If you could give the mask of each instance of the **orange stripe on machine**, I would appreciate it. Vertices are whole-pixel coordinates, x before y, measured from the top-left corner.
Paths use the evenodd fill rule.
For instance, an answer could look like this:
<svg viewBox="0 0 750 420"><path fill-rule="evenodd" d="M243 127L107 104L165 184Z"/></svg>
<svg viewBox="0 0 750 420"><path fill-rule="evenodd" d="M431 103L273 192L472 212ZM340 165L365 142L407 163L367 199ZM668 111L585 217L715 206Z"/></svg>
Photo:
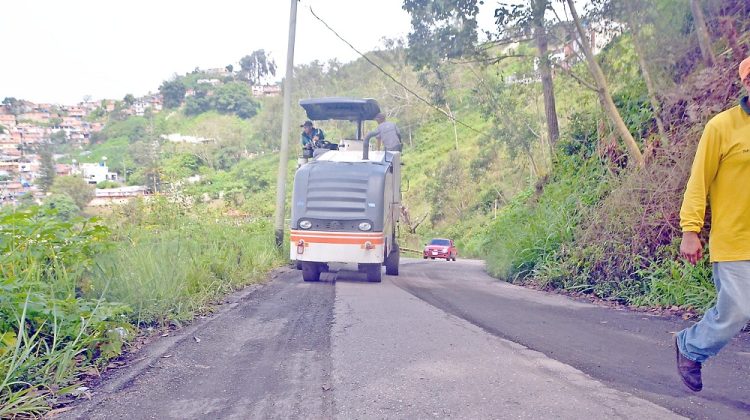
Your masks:
<svg viewBox="0 0 750 420"><path fill-rule="evenodd" d="M316 236L323 237L321 236L342 237L354 237L361 238L365 237L369 238L376 237L382 237L384 236L382 232L340 232L318 231L296 230L291 230L291 235Z"/></svg>
<svg viewBox="0 0 750 420"><path fill-rule="evenodd" d="M301 240L307 243L345 244L353 244L362 245L367 241L374 245L382 245L384 242L384 237L382 233L359 233L307 231L291 231L290 239L295 245Z"/></svg>
<svg viewBox="0 0 750 420"><path fill-rule="evenodd" d="M372 237L366 238L356 238L352 237L348 238L305 236L299 236L291 235L291 241L295 244L302 240L306 243L315 243L338 244L362 244L369 242L374 245L381 245L385 242L383 237L377 238Z"/></svg>

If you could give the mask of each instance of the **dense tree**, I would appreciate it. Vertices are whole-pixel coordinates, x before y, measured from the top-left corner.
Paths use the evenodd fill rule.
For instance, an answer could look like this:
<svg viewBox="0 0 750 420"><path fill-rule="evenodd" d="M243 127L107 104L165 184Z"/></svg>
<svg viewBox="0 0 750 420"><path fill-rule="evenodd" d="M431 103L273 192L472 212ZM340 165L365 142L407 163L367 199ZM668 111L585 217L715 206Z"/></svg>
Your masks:
<svg viewBox="0 0 750 420"><path fill-rule="evenodd" d="M7 109L10 114L17 116L24 112L24 106L23 101L19 100L14 97L7 97L1 102Z"/></svg>
<svg viewBox="0 0 750 420"><path fill-rule="evenodd" d="M443 60L469 56L476 51L477 35L477 21L476 17L479 11L476 0L404 0L403 7L411 16L411 23L412 29L408 35L409 51L409 59L418 70Z"/></svg>
<svg viewBox="0 0 750 420"><path fill-rule="evenodd" d="M234 82L223 84L210 94L208 90L201 88L196 89L195 95L186 99L184 111L186 115L197 115L211 110L215 110L220 113L225 114L233 114L244 119L248 119L256 115L259 107L258 103L253 100L251 91L245 83Z"/></svg>
<svg viewBox="0 0 750 420"><path fill-rule="evenodd" d="M39 153L40 155L40 173L39 177L36 181L37 184L43 191L48 192L56 177L56 169L53 154L53 145L46 143L41 146Z"/></svg>
<svg viewBox="0 0 750 420"><path fill-rule="evenodd" d="M486 64L495 63L514 54L503 53L498 56L492 56L495 45L505 45L516 42L525 42L534 41L536 46L545 105L545 115L547 122L549 147L553 147L559 136L557 116L549 57L545 13L549 7L549 0L529 0L529 3L499 4L495 12L498 33L491 34L491 42L477 46L477 18L479 0L404 0L403 8L411 14L412 31L408 35L409 46L409 59L414 63L416 68L434 67L441 62L462 57L471 57Z"/></svg>
<svg viewBox="0 0 750 420"><path fill-rule="evenodd" d="M94 186L90 185L82 178L75 176L59 176L61 177L56 177L49 190L54 194L63 194L72 198L77 206L82 209L94 198Z"/></svg>
<svg viewBox="0 0 750 420"><path fill-rule="evenodd" d="M225 68L229 73L233 73L234 67L232 64L230 64L225 67Z"/></svg>
<svg viewBox="0 0 750 420"><path fill-rule="evenodd" d="M66 143L68 139L66 132L63 130L59 130L52 132L50 135L50 142L54 145L61 145Z"/></svg>
<svg viewBox="0 0 750 420"><path fill-rule="evenodd" d="M253 52L249 55L245 56L240 59L240 65L243 77L253 85L261 83L267 76L275 76L276 68L276 62L266 54L265 50L260 49Z"/></svg>
<svg viewBox="0 0 750 420"><path fill-rule="evenodd" d="M128 106L132 106L135 102L136 99L135 99L134 95L129 93L125 95L122 102L126 105Z"/></svg>
<svg viewBox="0 0 750 420"><path fill-rule="evenodd" d="M195 88L194 94L185 100L185 104L184 111L186 115L198 115L213 109L212 98L208 95L208 91L202 87Z"/></svg>
<svg viewBox="0 0 750 420"><path fill-rule="evenodd" d="M218 112L228 114L232 113L243 119L247 119L252 117L257 114L258 104L252 98L252 93L248 87L241 83L229 83L221 86L217 89L212 98L214 102L214 107Z"/></svg>
<svg viewBox="0 0 750 420"><path fill-rule="evenodd" d="M79 214L81 209L80 208L72 197L63 193L59 193L51 195L44 200L44 206L57 212L57 217L63 220L69 220Z"/></svg>
<svg viewBox="0 0 750 420"><path fill-rule="evenodd" d="M184 100L186 91L186 87L181 79L176 77L171 80L163 82L158 91L162 94L164 107L169 108L175 108L180 106Z"/></svg>

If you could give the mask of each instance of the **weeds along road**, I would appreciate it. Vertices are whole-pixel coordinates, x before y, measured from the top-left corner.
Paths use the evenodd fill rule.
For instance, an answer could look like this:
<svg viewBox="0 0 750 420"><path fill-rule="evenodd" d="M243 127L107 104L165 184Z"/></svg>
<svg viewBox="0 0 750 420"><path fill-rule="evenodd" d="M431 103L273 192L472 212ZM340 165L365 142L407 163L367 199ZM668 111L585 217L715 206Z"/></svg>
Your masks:
<svg viewBox="0 0 750 420"><path fill-rule="evenodd" d="M65 418L342 418L638 418L746 418L750 413L749 371L750 344L745 333L704 369L705 390L697 395L685 390L675 372L671 334L687 322L596 306L499 282L485 275L480 261L443 262L405 259L399 277L385 276L382 284L368 284L358 273L344 269L323 274L321 283L303 283L299 271L283 270L268 284L236 295L220 312L154 344L135 355L130 367L116 372L95 389L93 398L65 414Z"/></svg>

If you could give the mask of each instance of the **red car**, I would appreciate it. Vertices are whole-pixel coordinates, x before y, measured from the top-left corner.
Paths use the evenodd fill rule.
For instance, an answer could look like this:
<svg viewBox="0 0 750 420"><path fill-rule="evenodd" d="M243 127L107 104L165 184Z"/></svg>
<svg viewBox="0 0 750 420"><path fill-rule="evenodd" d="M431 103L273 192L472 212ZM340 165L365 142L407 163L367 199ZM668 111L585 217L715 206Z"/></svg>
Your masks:
<svg viewBox="0 0 750 420"><path fill-rule="evenodd" d="M456 261L457 253L457 248L456 248L453 240L449 239L435 238L430 241L425 247L423 253L423 258L425 259L429 258L433 259L438 258L443 258L449 261Z"/></svg>

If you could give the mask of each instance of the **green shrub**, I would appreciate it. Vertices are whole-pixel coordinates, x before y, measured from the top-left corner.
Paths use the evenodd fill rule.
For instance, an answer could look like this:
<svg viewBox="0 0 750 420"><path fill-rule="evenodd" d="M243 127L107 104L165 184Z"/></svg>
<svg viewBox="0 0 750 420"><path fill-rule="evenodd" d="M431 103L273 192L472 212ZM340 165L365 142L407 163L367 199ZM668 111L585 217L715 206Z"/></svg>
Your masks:
<svg viewBox="0 0 750 420"><path fill-rule="evenodd" d="M55 212L56 215L63 220L69 220L79 214L81 210L70 196L66 194L54 194L47 197L44 202L44 206L50 210Z"/></svg>
<svg viewBox="0 0 750 420"><path fill-rule="evenodd" d="M546 261L559 250L562 245L572 241L574 232L587 212L602 196L608 190L609 176L605 168L595 159L581 161L574 157L561 157L558 163L555 177L545 185L539 185L540 191L529 189L518 195L498 213L497 218L491 222L482 235L480 244L473 243L472 248L483 249L486 254L488 270L492 275L508 280L512 280L528 276L537 266Z"/></svg>
<svg viewBox="0 0 750 420"><path fill-rule="evenodd" d="M714 304L716 296L712 275L711 263L707 254L694 266L682 260L677 259L677 247L675 242L667 251L670 257L660 260L651 260L646 268L639 270L636 274L643 282L646 290L644 294L633 296L629 302L638 306L648 306L667 307L676 306L686 309L703 312Z"/></svg>
<svg viewBox="0 0 750 420"><path fill-rule="evenodd" d="M81 296L82 288L95 270L94 256L108 249L108 230L95 221L87 222L80 218L65 222L55 215L36 206L25 211L0 214L0 276L2 291L0 297L0 417L37 414L46 409L45 397L53 386L65 393L65 387L73 383L78 371L101 356L105 358L117 355L128 328L121 316L130 311L126 305L106 302L95 296L87 297Z"/></svg>
<svg viewBox="0 0 750 420"><path fill-rule="evenodd" d="M122 185L118 183L113 181L107 180L100 182L96 184L96 188L99 189L105 189L118 188Z"/></svg>
<svg viewBox="0 0 750 420"><path fill-rule="evenodd" d="M77 206L82 209L94 198L94 187L90 185L82 178L73 176L59 176L55 178L50 190L53 194L64 194L72 198Z"/></svg>

